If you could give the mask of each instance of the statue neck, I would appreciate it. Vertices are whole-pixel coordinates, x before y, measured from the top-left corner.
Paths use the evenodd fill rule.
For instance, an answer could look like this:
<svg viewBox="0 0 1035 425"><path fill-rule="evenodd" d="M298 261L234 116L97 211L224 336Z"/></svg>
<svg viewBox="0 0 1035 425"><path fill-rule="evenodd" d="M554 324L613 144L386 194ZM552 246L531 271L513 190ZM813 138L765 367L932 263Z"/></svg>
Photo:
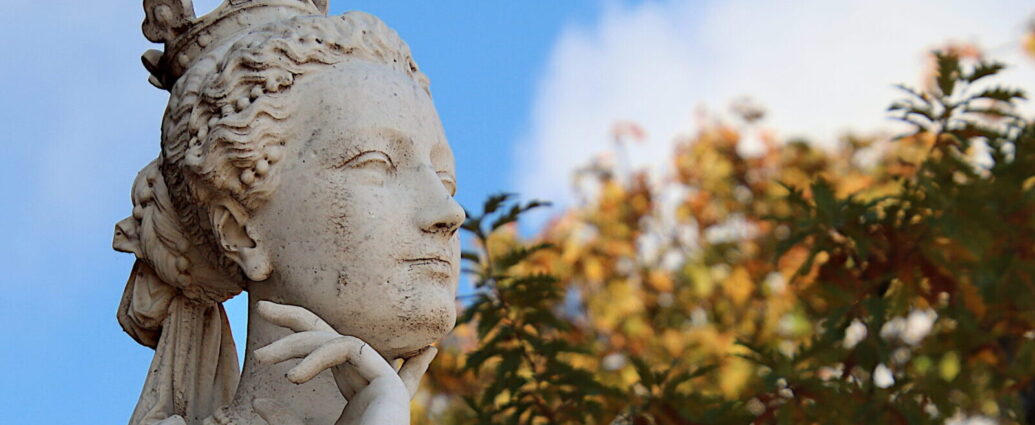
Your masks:
<svg viewBox="0 0 1035 425"><path fill-rule="evenodd" d="M262 364L254 359L254 351L292 333L290 330L271 324L260 317L255 310L258 301L265 300L277 301L266 294L264 289L274 286L263 283L250 285L248 296L248 324L245 361L240 381L232 403L226 411L235 423L246 424L267 424L255 411L251 402L257 399L273 399L290 410L289 414L305 423L324 424L334 424L341 414L346 402L338 389L330 372L326 371L304 384L296 385L287 380L285 376L289 369L296 365L300 359L295 359L272 365Z"/></svg>

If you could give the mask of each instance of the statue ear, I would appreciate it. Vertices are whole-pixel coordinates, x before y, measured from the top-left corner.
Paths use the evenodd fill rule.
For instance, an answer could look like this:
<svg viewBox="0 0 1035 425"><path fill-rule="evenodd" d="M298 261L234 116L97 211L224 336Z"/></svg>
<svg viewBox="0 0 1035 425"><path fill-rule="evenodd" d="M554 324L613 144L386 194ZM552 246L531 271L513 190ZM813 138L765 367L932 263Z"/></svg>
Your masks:
<svg viewBox="0 0 1035 425"><path fill-rule="evenodd" d="M210 208L210 218L221 249L226 256L236 262L248 279L255 281L261 281L267 279L272 271L272 267L266 248L261 240L254 236L248 225L249 215L236 201L228 199L214 203Z"/></svg>

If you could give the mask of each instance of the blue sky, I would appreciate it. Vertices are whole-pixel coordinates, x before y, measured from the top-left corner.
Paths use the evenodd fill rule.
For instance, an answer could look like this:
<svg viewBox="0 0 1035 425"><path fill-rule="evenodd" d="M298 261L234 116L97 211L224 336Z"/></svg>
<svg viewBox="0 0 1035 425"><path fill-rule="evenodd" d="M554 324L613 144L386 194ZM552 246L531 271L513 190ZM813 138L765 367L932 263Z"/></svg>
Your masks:
<svg viewBox="0 0 1035 425"><path fill-rule="evenodd" d="M664 169L664 155L673 137L692 131L703 108L721 115L731 99L748 94L773 111L764 125L782 135L801 135L826 145L844 130L884 132L883 109L894 95L887 87L896 82L915 82L923 69L922 52L949 40L978 43L994 56L1015 64L1005 79L1033 85L1035 67L1020 56L1017 43L1032 7L1016 0L978 2L955 0L804 1L778 8L762 0L692 1L389 2L369 0L331 1L333 13L359 9L379 16L407 40L419 64L431 79L434 98L457 157L461 204L475 210L487 194L503 190L570 203L570 169L610 150L608 131L613 121L632 120L645 125L648 142L630 152L634 164ZM108 424L125 422L135 402L152 352L123 335L114 315L133 258L110 250L113 225L130 213L129 191L133 176L158 153L158 131L166 97L148 84L138 56L151 46L140 33L141 5L136 0L14 1L0 17L0 137L6 153L0 159L0 193L5 201L0 211L0 262L5 272L0 279L0 363L7 368L0 383L0 423L55 423ZM241 301L230 302L231 319L242 324ZM213 8L214 0L196 0L199 11Z"/></svg>
<svg viewBox="0 0 1035 425"><path fill-rule="evenodd" d="M140 390L152 353L123 334L115 319L115 311L133 258L110 250L113 224L130 213L129 191L134 175L158 153L158 130L166 96L148 84L138 56L151 47L139 31L143 14L140 2L59 0L50 2L14 2L0 18L0 54L0 107L3 123L0 130L6 152L0 161L0 191L6 199L0 213L4 241L0 243L0 256L5 273L0 278L0 364L9 365L0 384L0 423L64 423L103 424L122 423L128 418ZM488 6L491 2L391 2L369 1L332 1L332 13L363 9L380 17L407 39L420 65L432 80L433 93L459 163L460 202L475 206L489 193L508 189L511 149L526 118L535 84L553 43L565 24L591 21L600 12L596 2L575 1L516 6ZM243 324L242 303L236 299L229 308L238 325ZM212 9L215 1L196 1L198 11Z"/></svg>

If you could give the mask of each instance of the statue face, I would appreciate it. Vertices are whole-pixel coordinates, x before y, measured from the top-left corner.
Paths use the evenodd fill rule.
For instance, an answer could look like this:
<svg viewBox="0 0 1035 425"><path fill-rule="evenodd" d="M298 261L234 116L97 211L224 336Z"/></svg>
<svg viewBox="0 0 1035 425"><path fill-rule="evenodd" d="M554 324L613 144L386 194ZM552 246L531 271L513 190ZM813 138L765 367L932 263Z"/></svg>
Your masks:
<svg viewBox="0 0 1035 425"><path fill-rule="evenodd" d="M247 227L267 252L274 271L271 279L251 285L273 301L305 307L320 316L342 334L360 337L388 358L403 357L441 338L455 325L455 294L460 263L457 230L465 214L452 197L455 191L454 159L430 96L407 76L385 66L352 59L299 78L289 94L295 107L288 124L292 130L278 171L280 182L268 203L255 212Z"/></svg>

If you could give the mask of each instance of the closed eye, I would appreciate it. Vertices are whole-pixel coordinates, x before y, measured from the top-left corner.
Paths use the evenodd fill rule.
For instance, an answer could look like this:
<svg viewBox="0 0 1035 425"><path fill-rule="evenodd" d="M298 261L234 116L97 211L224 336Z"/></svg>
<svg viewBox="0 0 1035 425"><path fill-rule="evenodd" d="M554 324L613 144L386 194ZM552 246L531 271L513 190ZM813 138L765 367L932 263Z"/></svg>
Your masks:
<svg viewBox="0 0 1035 425"><path fill-rule="evenodd" d="M442 183L450 194L450 196L455 196L456 190L456 183L455 179L452 175L447 172L442 171L437 173Z"/></svg>
<svg viewBox="0 0 1035 425"><path fill-rule="evenodd" d="M343 163L342 166L354 168L381 167L387 170L394 168L394 164L390 157L384 152L371 150L373 151L365 151L351 158Z"/></svg>

